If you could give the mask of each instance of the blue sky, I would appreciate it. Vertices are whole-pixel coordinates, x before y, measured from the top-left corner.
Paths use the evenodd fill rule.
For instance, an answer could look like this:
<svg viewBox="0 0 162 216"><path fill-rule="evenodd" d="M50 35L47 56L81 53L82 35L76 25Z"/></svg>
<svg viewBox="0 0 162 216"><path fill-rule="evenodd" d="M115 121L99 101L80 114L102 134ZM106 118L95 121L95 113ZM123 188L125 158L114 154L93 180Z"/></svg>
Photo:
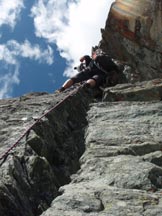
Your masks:
<svg viewBox="0 0 162 216"><path fill-rule="evenodd" d="M74 66L79 64L79 57L85 54L90 54L91 47L97 45L101 38L100 28L104 28L109 9L111 4L115 0L0 0L0 7L1 11L0 16L0 98L4 98L17 97L30 92L47 92L51 93L61 86L64 81L76 72L73 68Z"/></svg>

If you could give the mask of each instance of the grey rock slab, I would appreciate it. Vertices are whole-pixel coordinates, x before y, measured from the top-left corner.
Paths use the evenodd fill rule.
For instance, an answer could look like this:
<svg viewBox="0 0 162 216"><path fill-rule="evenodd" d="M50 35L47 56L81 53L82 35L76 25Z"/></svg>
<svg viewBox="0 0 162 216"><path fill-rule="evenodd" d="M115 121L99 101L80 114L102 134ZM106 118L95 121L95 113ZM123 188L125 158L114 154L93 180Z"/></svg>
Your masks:
<svg viewBox="0 0 162 216"><path fill-rule="evenodd" d="M86 145L91 147L86 149L89 151L93 151L93 149L99 149L100 155L103 148L103 153L105 156L106 152L104 148L108 149L115 154L120 151L131 154L139 155L148 153L152 151L160 150L162 147L162 137L161 133L162 121L162 111L161 113L162 106L161 102L123 102L119 103L103 103L93 104L92 108L89 110L88 115L89 126L86 132Z"/></svg>
<svg viewBox="0 0 162 216"><path fill-rule="evenodd" d="M159 79L150 80L150 81L137 82L133 84L119 84L113 87L109 87L104 90L103 102L104 101L156 101L154 100L158 101L161 100L162 96L162 79L159 78Z"/></svg>
<svg viewBox="0 0 162 216"><path fill-rule="evenodd" d="M113 187L108 186L106 179L99 179L101 180L96 180L88 182L77 183L68 185L61 188L60 190L63 194L55 199L52 203L50 208L41 215L44 216L56 216L60 215L71 216L69 215L76 216L88 216L86 215L95 216L105 216L109 215L114 216L123 216L128 215L132 216L136 215L137 216L146 215L145 212L150 210L150 215L154 215L153 212L159 212L162 210L160 194L147 193L144 191L124 189Z"/></svg>
<svg viewBox="0 0 162 216"><path fill-rule="evenodd" d="M50 208L41 215L43 216L57 215L94 216L123 216L128 215L132 216L151 215L149 216L159 215L162 210L161 200L162 184L162 169L161 164L155 163L160 157L160 151L162 147L161 142L162 102L140 102L122 102L114 103L108 102L92 103L87 116L88 124L85 135L85 153L80 157L81 168L77 173L71 176L72 182L68 185L66 185L60 189L61 195L53 201Z"/></svg>

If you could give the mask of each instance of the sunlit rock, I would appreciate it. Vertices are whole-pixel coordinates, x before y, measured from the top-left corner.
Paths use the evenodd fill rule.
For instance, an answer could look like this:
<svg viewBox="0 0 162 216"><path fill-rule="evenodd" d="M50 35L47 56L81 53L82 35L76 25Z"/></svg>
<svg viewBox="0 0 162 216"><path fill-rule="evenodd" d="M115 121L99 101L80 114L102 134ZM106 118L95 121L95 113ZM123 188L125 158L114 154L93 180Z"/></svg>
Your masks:
<svg viewBox="0 0 162 216"><path fill-rule="evenodd" d="M138 76L138 80L148 80L153 78L162 77L161 68L162 70L162 5L162 1L157 0L151 1L153 0L116 0L113 4L110 11L106 24L105 29L102 29L102 40L100 45L105 51L109 53L115 58L128 62L132 65L134 69L134 73Z"/></svg>

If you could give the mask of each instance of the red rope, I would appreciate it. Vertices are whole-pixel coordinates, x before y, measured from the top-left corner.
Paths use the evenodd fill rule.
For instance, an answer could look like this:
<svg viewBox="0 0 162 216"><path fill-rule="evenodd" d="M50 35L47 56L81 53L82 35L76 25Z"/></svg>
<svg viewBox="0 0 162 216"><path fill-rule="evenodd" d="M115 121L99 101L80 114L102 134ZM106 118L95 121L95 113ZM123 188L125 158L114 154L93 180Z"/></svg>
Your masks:
<svg viewBox="0 0 162 216"><path fill-rule="evenodd" d="M47 111L40 117L31 125L30 124L29 128L27 128L17 141L5 152L1 155L0 160L1 162L1 160L6 158L10 152L12 150L17 146L22 138L24 138L24 137L33 127L34 126L44 117L59 106L60 105L71 96L78 91L78 89L82 86L80 86L76 89L75 89L71 92L61 101L57 104Z"/></svg>

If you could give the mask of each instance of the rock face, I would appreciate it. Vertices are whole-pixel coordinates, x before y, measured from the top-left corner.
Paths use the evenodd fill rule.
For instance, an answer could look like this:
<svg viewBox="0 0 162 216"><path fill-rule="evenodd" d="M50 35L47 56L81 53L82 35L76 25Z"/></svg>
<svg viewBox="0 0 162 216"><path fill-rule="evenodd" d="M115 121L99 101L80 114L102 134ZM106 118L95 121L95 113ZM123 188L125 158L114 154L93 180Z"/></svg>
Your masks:
<svg viewBox="0 0 162 216"><path fill-rule="evenodd" d="M1 155L17 142L20 137L22 138L16 147L4 157L1 158L0 171L0 216L33 216L40 215L42 211L48 208L52 200L59 194L58 189L60 186L69 182L71 174L76 172L79 168L79 159L84 150L83 129L87 123L86 116L86 110L88 106L89 97L85 91L80 90L80 91L67 97L68 92L60 95L58 94L51 95L43 93L39 93L29 94L16 99L2 100L0 102L0 111L1 115L0 130L1 143L0 150ZM43 117L38 122L37 119L43 115ZM62 100L66 97L66 101ZM21 135L25 134L23 138ZM26 128L32 128L29 130Z"/></svg>
<svg viewBox="0 0 162 216"><path fill-rule="evenodd" d="M105 216L109 215L116 216L135 215L154 216L161 215L162 209L162 200L161 196L162 190L162 137L161 133L162 121L162 102L158 99L162 96L162 91L159 98L155 94L154 98L149 99L150 91L149 85L151 85L152 91L152 95L156 90L157 86L149 83L151 82L145 82L134 88L124 84L105 89L105 98L103 102L92 103L87 115L88 125L85 135L85 141L86 149L80 160L81 168L76 174L72 176L72 182L60 188L62 195L58 197L53 201L51 207L41 216L56 216L60 215L69 216ZM117 93L123 96L121 101L115 102L116 98ZM125 96L126 91L130 94L136 95L132 101L132 97ZM106 95L113 90L111 98ZM145 93L141 95L140 86ZM158 88L162 90L161 84ZM114 91L116 95L113 97Z"/></svg>
<svg viewBox="0 0 162 216"><path fill-rule="evenodd" d="M156 0L153 1L149 0L138 0L134 1L122 0L116 0L113 4L110 11L109 16L106 22L106 27L102 31L102 40L100 45L106 52L110 53L113 57L127 62L132 65L134 69L134 73L137 77L139 81L144 80L148 80L153 78L162 77L161 68L162 70L162 45L161 41L162 27L162 12L161 14L162 6L162 0Z"/></svg>
<svg viewBox="0 0 162 216"><path fill-rule="evenodd" d="M133 84L120 84L113 87L106 88L103 93L103 101L94 100L91 93L94 92L85 89L81 89L75 94L67 98L68 93L50 95L48 94L30 94L17 99L1 100L0 102L2 119L0 132L3 138L1 141L1 153L13 144L21 134L23 130L39 118L38 114L43 113L43 117L29 131L20 142L18 146L1 162L0 173L0 215L7 216L34 216L38 215L47 216L56 216L60 215L69 216L82 216L86 215L95 216L105 216L109 215L116 216L135 215L154 216L161 215L162 209L162 200L161 196L162 190L162 139L161 135L162 119L162 104L161 100L162 94L162 88L161 84L162 80L158 79L152 81ZM53 111L50 107L56 107ZM93 103L89 102L93 99ZM7 136L3 136L6 132Z"/></svg>
<svg viewBox="0 0 162 216"><path fill-rule="evenodd" d="M0 100L0 111L1 115L0 128L0 216L120 216L161 216L162 208L162 135L161 131L162 125L162 82L160 69L161 53L160 33L161 29L161 1L139 1L117 0L113 5L103 33L103 38L100 45L106 51L111 51L115 58L126 60L130 63L125 66L118 85L104 88L102 93L94 89L79 88L78 91L71 89L60 94L35 93L26 95L15 99ZM127 78L124 83L123 77ZM133 83L129 82L133 79Z"/></svg>

